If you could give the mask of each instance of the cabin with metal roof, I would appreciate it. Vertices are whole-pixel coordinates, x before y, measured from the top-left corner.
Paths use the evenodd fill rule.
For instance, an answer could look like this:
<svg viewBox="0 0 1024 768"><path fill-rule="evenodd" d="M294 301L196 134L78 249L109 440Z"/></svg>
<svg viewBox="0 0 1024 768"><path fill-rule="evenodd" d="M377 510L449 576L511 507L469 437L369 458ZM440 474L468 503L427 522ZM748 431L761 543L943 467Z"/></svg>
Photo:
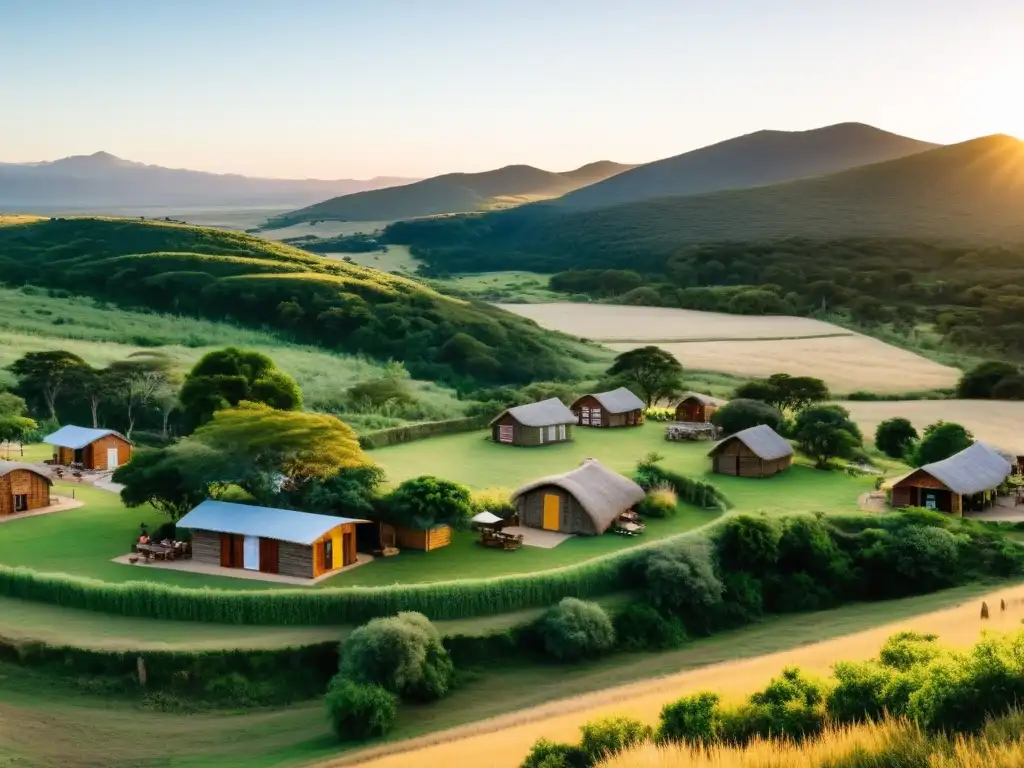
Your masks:
<svg viewBox="0 0 1024 768"><path fill-rule="evenodd" d="M19 513L28 512L50 506L50 490L52 486L52 480L36 466L27 463L0 461L0 518Z"/></svg>
<svg viewBox="0 0 1024 768"><path fill-rule="evenodd" d="M54 460L56 464L68 466L76 463L89 470L112 470L130 461L133 443L118 432L108 429L90 428L68 425L45 437L42 441L55 447Z"/></svg>
<svg viewBox="0 0 1024 768"><path fill-rule="evenodd" d="M576 415L557 397L538 402L514 407L505 410L490 423L493 442L502 444L526 446L534 446L566 442L572 439L571 428L577 421Z"/></svg>
<svg viewBox="0 0 1024 768"><path fill-rule="evenodd" d="M581 397L572 404L571 410L576 416L578 426L601 428L637 426L643 423L644 402L634 393L625 386L611 391L588 394Z"/></svg>
<svg viewBox="0 0 1024 768"><path fill-rule="evenodd" d="M683 423L709 423L712 415L728 401L708 395L694 392L687 392L676 407L675 421Z"/></svg>
<svg viewBox="0 0 1024 768"><path fill-rule="evenodd" d="M298 511L209 500L203 502L179 520L176 527L190 530L192 535L192 557L194 561L211 565L312 579L353 564L357 561L356 526L367 521Z"/></svg>
<svg viewBox="0 0 1024 768"><path fill-rule="evenodd" d="M744 477L768 477L786 470L791 466L794 454L792 446L768 425L758 425L740 431L722 440L707 454L712 458L713 472Z"/></svg>
<svg viewBox="0 0 1024 768"><path fill-rule="evenodd" d="M605 467L593 459L586 459L579 468L566 473L542 478L520 487L512 496L521 525L534 528L571 534L598 535L608 530L620 515L642 501L645 495L643 489L633 481Z"/></svg>
<svg viewBox="0 0 1024 768"><path fill-rule="evenodd" d="M997 492L1013 471L1013 465L1007 458L985 443L976 443L946 459L925 465L891 483L892 507L921 507L960 516L966 511L979 511L995 502Z"/></svg>

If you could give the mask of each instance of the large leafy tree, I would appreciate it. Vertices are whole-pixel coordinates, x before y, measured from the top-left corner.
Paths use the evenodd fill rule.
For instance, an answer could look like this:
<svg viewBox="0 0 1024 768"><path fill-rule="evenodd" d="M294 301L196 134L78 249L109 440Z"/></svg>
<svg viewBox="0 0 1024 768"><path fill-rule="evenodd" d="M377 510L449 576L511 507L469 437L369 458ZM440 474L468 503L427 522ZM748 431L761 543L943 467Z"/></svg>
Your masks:
<svg viewBox="0 0 1024 768"><path fill-rule="evenodd" d="M447 524L457 528L465 527L472 512L470 491L464 486L432 476L419 476L405 481L395 489L387 499L387 510L388 518L398 524L419 529L426 529L438 524Z"/></svg>
<svg viewBox="0 0 1024 768"><path fill-rule="evenodd" d="M49 350L37 352L30 352L10 365L9 369L18 379L20 388L28 397L40 397L46 406L50 420L57 421L57 405L58 399L75 377L88 367L87 363L79 356L63 350Z"/></svg>
<svg viewBox="0 0 1024 768"><path fill-rule="evenodd" d="M301 391L294 379L278 369L269 357L254 351L230 347L211 352L200 359L186 377L180 393L180 404L189 426L194 428L208 422L217 411L235 406L244 401L262 403L278 410L287 411L300 409L302 402Z"/></svg>
<svg viewBox="0 0 1024 768"><path fill-rule="evenodd" d="M945 459L973 445L974 438L971 432L961 425L953 422L944 422L940 421L925 428L924 435L917 449L916 462L918 466L931 463Z"/></svg>
<svg viewBox="0 0 1024 768"><path fill-rule="evenodd" d="M827 401L832 397L826 384L820 379L804 376L793 376L783 373L776 373L765 379L748 382L737 388L733 397L747 399L760 400L784 411L796 412L804 409L813 404Z"/></svg>
<svg viewBox="0 0 1024 768"><path fill-rule="evenodd" d="M654 402L676 396L683 388L683 367L675 357L668 352L656 346L646 346L625 352L617 356L606 374L610 377L622 381L632 388L636 388L649 408Z"/></svg>
<svg viewBox="0 0 1024 768"><path fill-rule="evenodd" d="M905 457L919 436L917 431L908 419L901 417L894 417L881 422L876 429L875 440L875 447L891 458L898 459Z"/></svg>
<svg viewBox="0 0 1024 768"><path fill-rule="evenodd" d="M178 521L181 517L211 494L211 478L207 476L209 453L185 441L169 448L155 449L142 449L135 452L131 461L115 470L112 480L123 485L121 498L126 507L136 507L148 504L167 515L173 523Z"/></svg>
<svg viewBox="0 0 1024 768"><path fill-rule="evenodd" d="M862 446L862 435L859 428L851 418L847 410L838 405L818 405L806 409L799 413L795 422L793 434L802 451L815 459L817 468L826 468L831 458L849 458Z"/></svg>
<svg viewBox="0 0 1024 768"><path fill-rule="evenodd" d="M712 423L719 427L726 434L732 434L757 425L766 425L775 430L779 430L783 420L783 415L777 407L761 400L753 399L737 398L730 401L711 416Z"/></svg>
<svg viewBox="0 0 1024 768"><path fill-rule="evenodd" d="M159 393L165 393L172 388L176 378L171 360L164 354L153 352L141 352L130 355L127 359L112 363L103 373L103 377L107 382L111 391L124 408L127 427L125 434L130 439L140 412L155 404Z"/></svg>
<svg viewBox="0 0 1024 768"><path fill-rule="evenodd" d="M987 361L981 363L963 374L958 382L957 395L963 398L969 398L988 399L994 396L993 391L1000 382L1009 377L1017 377L1021 373L1017 365L1004 361Z"/></svg>
<svg viewBox="0 0 1024 768"><path fill-rule="evenodd" d="M13 442L23 443L27 435L38 428L36 422L27 415L27 406L24 400L13 393L0 391L0 442L7 443L7 454L10 459L10 449Z"/></svg>

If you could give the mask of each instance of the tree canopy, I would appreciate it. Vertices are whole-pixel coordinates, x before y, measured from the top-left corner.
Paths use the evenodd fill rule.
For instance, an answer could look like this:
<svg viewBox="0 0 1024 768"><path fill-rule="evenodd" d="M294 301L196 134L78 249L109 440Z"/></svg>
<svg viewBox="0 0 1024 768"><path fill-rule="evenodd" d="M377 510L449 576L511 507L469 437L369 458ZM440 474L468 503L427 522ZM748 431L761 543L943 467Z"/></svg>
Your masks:
<svg viewBox="0 0 1024 768"><path fill-rule="evenodd" d="M876 429L875 440L875 446L886 455L894 459L900 459L905 457L909 450L913 447L919 436L917 431L908 419L901 417L894 417L881 422Z"/></svg>
<svg viewBox="0 0 1024 768"><path fill-rule="evenodd" d="M205 451L196 452L195 447L187 441L166 448L135 450L132 460L116 469L113 476L114 481L123 485L121 498L126 507L131 508L149 504L169 517L172 522L176 522L185 514L206 499L210 493L210 483L203 470L204 459L209 457Z"/></svg>
<svg viewBox="0 0 1024 768"><path fill-rule="evenodd" d="M783 411L797 412L815 403L825 402L831 398L831 394L826 384L820 379L804 376L793 376L783 373L777 373L765 379L751 381L739 386L734 393L735 398L761 400Z"/></svg>
<svg viewBox="0 0 1024 768"><path fill-rule="evenodd" d="M916 462L919 466L943 460L973 445L974 438L971 432L958 423L940 421L925 428L924 435L917 449Z"/></svg>
<svg viewBox="0 0 1024 768"><path fill-rule="evenodd" d="M737 398L730 401L725 405L714 412L711 417L711 422L720 428L725 434L732 434L757 425L767 425L778 432L784 417L778 408L758 399L751 399Z"/></svg>
<svg viewBox="0 0 1024 768"><path fill-rule="evenodd" d="M989 399L995 397L995 389L1007 378L1019 378L1021 373L1018 366L1008 362L995 360L982 362L970 370L963 373L958 383L957 390L957 397L975 399Z"/></svg>
<svg viewBox="0 0 1024 768"><path fill-rule="evenodd" d="M636 388L648 407L660 400L677 396L683 388L682 377L684 368L672 354L656 346L647 346L624 352L617 356L606 374L610 377L621 380Z"/></svg>
<svg viewBox="0 0 1024 768"><path fill-rule="evenodd" d="M50 420L57 421L57 412L56 408L58 399L75 376L88 368L87 363L78 355L62 350L48 350L36 352L29 352L9 366L9 370L18 378L19 388L29 398L39 397L48 409Z"/></svg>
<svg viewBox="0 0 1024 768"><path fill-rule="evenodd" d="M800 412L795 421L793 435L802 451L815 459L817 468L826 468L831 458L851 458L862 446L862 435L858 426L851 420L848 410L836 405L816 405L808 408Z"/></svg>
<svg viewBox="0 0 1024 768"><path fill-rule="evenodd" d="M465 527L472 513L471 494L465 486L432 476L421 476L404 481L387 497L387 512L389 520L401 525L422 530L441 524L447 524L457 529Z"/></svg>

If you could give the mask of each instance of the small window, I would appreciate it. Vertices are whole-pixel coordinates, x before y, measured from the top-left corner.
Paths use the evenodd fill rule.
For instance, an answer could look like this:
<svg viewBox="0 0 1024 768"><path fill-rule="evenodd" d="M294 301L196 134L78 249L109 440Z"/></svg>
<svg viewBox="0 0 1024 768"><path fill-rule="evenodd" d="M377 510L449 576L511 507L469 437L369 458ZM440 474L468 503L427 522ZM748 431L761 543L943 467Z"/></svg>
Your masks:
<svg viewBox="0 0 1024 768"><path fill-rule="evenodd" d="M24 494L14 494L14 512L22 512L28 510L28 496Z"/></svg>
<svg viewBox="0 0 1024 768"><path fill-rule="evenodd" d="M558 441L558 427L554 425L548 427L548 442Z"/></svg>
<svg viewBox="0 0 1024 768"><path fill-rule="evenodd" d="M560 440L566 440L566 425L559 425L558 433Z"/></svg>

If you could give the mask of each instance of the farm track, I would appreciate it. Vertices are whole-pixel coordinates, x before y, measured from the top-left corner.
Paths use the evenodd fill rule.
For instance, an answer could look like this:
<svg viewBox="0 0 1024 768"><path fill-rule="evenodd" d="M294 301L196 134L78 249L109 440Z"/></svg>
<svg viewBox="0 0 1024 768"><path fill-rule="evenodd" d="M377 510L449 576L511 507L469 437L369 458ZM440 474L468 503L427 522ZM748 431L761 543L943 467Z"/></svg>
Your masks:
<svg viewBox="0 0 1024 768"><path fill-rule="evenodd" d="M679 344L709 342L745 342L758 341L762 342L802 340L856 336L855 332L836 332L804 335L782 336L750 337L745 336L727 337L723 336L663 338L633 339L613 338L592 338L593 341L604 343L627 344Z"/></svg>

